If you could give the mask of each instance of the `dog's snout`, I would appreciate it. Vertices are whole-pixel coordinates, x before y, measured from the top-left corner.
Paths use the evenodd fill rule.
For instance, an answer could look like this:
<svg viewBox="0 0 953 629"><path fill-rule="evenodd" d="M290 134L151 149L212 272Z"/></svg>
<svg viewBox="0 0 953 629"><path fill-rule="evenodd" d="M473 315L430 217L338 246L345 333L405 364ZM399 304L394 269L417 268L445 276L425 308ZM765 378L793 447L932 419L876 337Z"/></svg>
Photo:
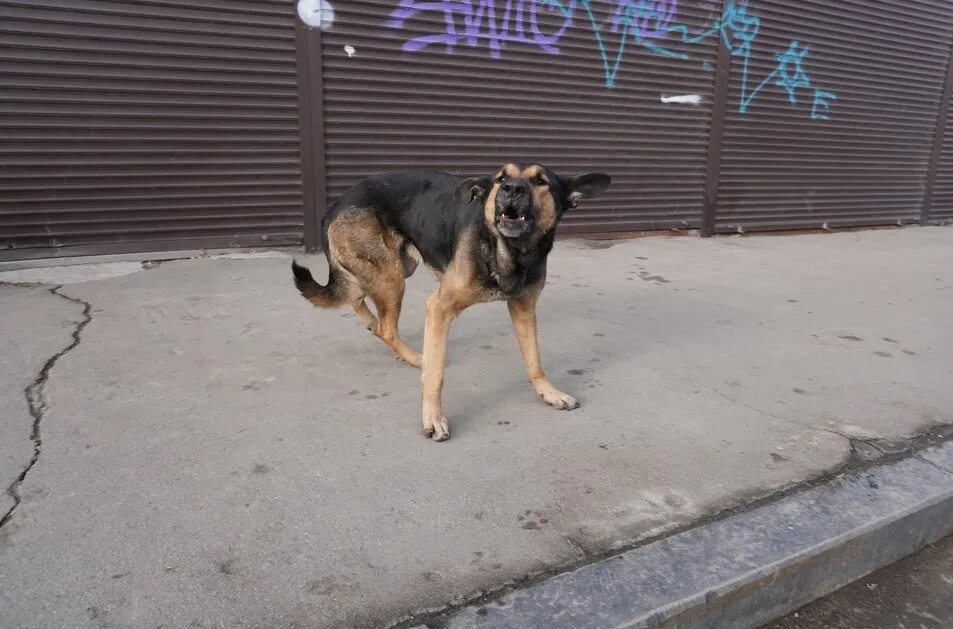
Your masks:
<svg viewBox="0 0 953 629"><path fill-rule="evenodd" d="M529 191L528 185L525 182L517 180L507 180L502 183L501 188L504 193L512 198L516 198L528 195Z"/></svg>

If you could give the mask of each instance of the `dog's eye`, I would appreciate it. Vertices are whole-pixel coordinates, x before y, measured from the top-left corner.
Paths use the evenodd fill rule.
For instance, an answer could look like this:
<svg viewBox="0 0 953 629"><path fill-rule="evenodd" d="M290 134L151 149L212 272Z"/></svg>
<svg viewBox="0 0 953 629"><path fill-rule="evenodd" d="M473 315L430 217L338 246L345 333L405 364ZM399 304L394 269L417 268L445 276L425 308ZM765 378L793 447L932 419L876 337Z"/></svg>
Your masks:
<svg viewBox="0 0 953 629"><path fill-rule="evenodd" d="M531 181L532 184L536 186L543 186L548 185L548 183L544 178L540 176L535 176Z"/></svg>
<svg viewBox="0 0 953 629"><path fill-rule="evenodd" d="M501 184L504 180L504 176L500 175L501 176L497 176L494 180L494 183L499 184Z"/></svg>

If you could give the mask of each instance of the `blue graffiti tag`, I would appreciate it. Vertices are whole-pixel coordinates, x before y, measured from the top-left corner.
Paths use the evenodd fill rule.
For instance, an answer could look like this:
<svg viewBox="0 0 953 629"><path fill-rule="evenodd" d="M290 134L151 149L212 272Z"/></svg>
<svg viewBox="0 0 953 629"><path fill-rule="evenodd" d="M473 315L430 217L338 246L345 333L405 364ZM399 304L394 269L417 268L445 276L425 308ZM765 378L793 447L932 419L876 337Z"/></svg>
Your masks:
<svg viewBox="0 0 953 629"><path fill-rule="evenodd" d="M631 0L617 0L617 7L612 20L613 32L617 32L620 25L624 23L633 28L629 31L637 34L641 37L649 39L665 36L677 12L678 0L639 0L635 3Z"/></svg>
<svg viewBox="0 0 953 629"><path fill-rule="evenodd" d="M653 54L680 60L689 60L689 53L681 51L716 36L721 38L733 57L740 58L742 69L739 113L745 113L763 90L772 85L784 90L791 105L798 104L797 90L815 89L810 118L817 120L828 120L832 102L837 99L836 94L815 87L804 65L810 49L793 40L786 51L773 53L777 63L773 70L752 88L749 70L752 53L760 31L761 19L749 13L747 5L729 0L723 13L706 29L693 34L687 25L675 23L679 0L614 0L615 10L609 24L612 33L618 35L619 45L615 53L611 55L605 43L603 26L598 22L589 0L502 0L502 12L495 0L418 0L401 0L386 23L390 28L401 29L407 20L426 12L443 12L444 32L415 37L403 43L402 50L415 53L433 44L443 44L449 54L457 44L475 48L485 41L493 58L500 58L506 42L534 45L547 54L560 55L559 40L573 26L576 9L581 7L603 63L604 80L607 88L613 88L629 41ZM556 29L545 33L540 24L540 15L558 19ZM712 71L711 62L702 61L705 71Z"/></svg>
<svg viewBox="0 0 953 629"><path fill-rule="evenodd" d="M815 90L815 96L810 118L817 120L828 120L829 118L827 114L830 108L830 101L836 100L837 96L832 93L817 89L819 90Z"/></svg>

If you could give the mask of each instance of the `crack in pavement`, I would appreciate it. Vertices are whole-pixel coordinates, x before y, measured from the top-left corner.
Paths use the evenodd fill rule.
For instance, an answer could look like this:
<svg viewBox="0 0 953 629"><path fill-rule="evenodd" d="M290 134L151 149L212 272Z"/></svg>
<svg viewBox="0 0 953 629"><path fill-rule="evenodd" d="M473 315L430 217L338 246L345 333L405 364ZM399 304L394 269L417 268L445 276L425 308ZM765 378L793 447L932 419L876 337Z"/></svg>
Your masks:
<svg viewBox="0 0 953 629"><path fill-rule="evenodd" d="M690 379L690 382L698 387L715 394L730 402L783 422L796 425L808 430L815 430L832 434L846 439L850 442L857 441L876 447L876 446L863 439L852 437L833 429L813 424L803 422L796 419L775 414L740 400L734 398L715 388Z"/></svg>
<svg viewBox="0 0 953 629"><path fill-rule="evenodd" d="M586 550L584 546L569 536L563 536L564 540L573 548L580 552L583 558L590 558L590 552Z"/></svg>
<svg viewBox="0 0 953 629"><path fill-rule="evenodd" d="M775 414L743 401L732 397L717 389L692 380L693 384L719 396L730 402L783 422L799 426L807 430L812 430L829 433L847 440L850 450L850 458L872 461L896 454L910 453L912 449L910 445L905 446L895 451L884 447L885 440L880 437L870 437L866 438L854 437L834 429L814 424L803 422L797 419ZM936 427L941 428L950 425L941 423ZM915 443L916 437L906 439ZM864 452L862 446L866 447L868 452ZM870 454L871 449L874 453Z"/></svg>
<svg viewBox="0 0 953 629"><path fill-rule="evenodd" d="M717 395L732 403L754 411L782 422L795 425L805 429L828 433L842 438L847 441L850 448L849 458L856 458L872 460L890 454L890 452L877 444L878 438L868 438L852 437L835 429L804 422L794 418L787 417L770 412L741 400L736 399L713 387L691 380L694 385ZM862 452L861 444L867 448L874 450L877 454L873 456Z"/></svg>
<svg viewBox="0 0 953 629"><path fill-rule="evenodd" d="M23 390L27 401L30 414L33 419L30 437L33 443L33 455L23 470L7 489L7 493L14 500L14 504L0 519L0 527L6 525L22 500L19 492L19 488L29 472L38 461L41 451L42 441L40 431L40 425L47 408L47 401L45 395L45 386L49 379L50 371L61 357L79 345L81 339L80 335L82 331L92 320L91 311L91 304L78 298L71 297L58 291L64 287L61 285L48 289L51 294L83 306L83 320L77 323L72 333L72 342L47 360L33 382Z"/></svg>

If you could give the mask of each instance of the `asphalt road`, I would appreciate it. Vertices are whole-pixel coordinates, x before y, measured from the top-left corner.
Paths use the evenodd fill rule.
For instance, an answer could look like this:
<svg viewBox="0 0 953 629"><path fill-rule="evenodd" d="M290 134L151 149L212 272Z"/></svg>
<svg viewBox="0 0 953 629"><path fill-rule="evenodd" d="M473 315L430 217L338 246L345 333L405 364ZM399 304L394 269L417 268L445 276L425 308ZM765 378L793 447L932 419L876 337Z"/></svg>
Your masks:
<svg viewBox="0 0 953 629"><path fill-rule="evenodd" d="M953 535L924 550L807 606L781 620L769 625L764 629L948 629L953 626Z"/></svg>

